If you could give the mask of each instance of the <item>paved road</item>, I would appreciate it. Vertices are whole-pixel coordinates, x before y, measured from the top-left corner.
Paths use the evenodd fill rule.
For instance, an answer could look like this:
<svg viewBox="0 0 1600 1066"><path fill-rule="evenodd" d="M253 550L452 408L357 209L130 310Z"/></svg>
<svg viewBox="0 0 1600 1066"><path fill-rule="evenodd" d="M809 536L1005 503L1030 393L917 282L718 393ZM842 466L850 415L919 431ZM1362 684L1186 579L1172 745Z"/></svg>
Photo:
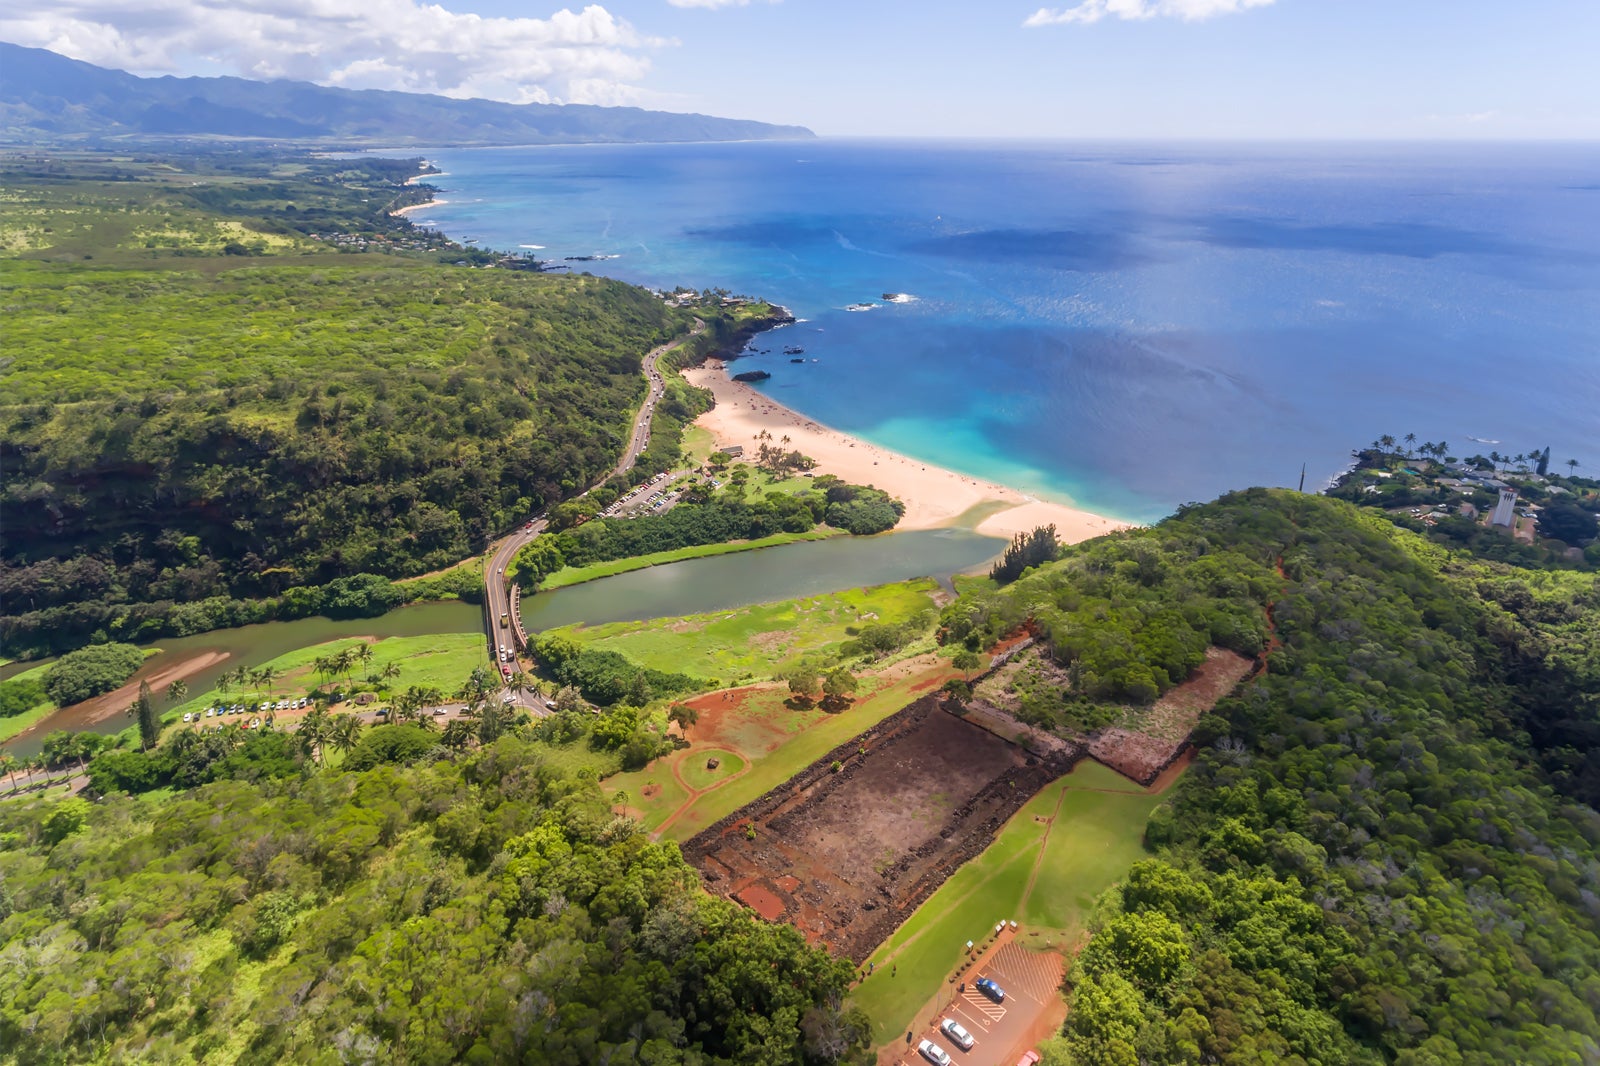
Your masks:
<svg viewBox="0 0 1600 1066"><path fill-rule="evenodd" d="M502 540L495 546L485 570L487 626L489 636L488 649L497 669L504 675L506 664L501 662L500 646L504 646L516 654L526 638L512 609L512 596L504 572L517 552L548 526L542 518L533 521ZM599 483L630 470L648 444L655 407L664 394L665 382L655 363L662 354L705 331L705 323L697 318L690 333L655 348L644 357L643 365L649 384L649 394L635 417L628 446L616 465ZM510 666L513 670L521 668L514 662Z"/></svg>

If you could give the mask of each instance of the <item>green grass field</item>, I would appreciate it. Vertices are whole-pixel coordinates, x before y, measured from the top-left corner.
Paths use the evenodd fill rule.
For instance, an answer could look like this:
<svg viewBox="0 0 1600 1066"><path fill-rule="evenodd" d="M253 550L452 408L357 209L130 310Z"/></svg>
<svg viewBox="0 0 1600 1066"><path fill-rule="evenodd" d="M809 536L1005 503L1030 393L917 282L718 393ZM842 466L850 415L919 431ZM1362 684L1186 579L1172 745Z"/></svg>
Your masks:
<svg viewBox="0 0 1600 1066"><path fill-rule="evenodd" d="M482 636L473 632L385 638L372 642L373 656L371 663L355 668L355 679L380 671L391 661L400 667L400 675L386 684L395 691L414 685L438 687L448 696L468 678L474 668L485 661ZM312 661L364 642L358 638L344 638L294 650L265 663L280 671L272 692L277 696L306 694L320 679L311 671ZM226 694L212 688L162 712L164 721L181 720L182 713L206 708L219 702L234 703L260 702L269 696L265 691L233 689Z"/></svg>
<svg viewBox="0 0 1600 1066"><path fill-rule="evenodd" d="M874 1018L874 1040L881 1044L904 1032L919 1012L943 986L963 956L966 940L981 942L1000 920L1018 920L1027 947L1068 948L1080 939L1096 898L1125 875L1129 867L1145 853L1141 839L1146 821L1160 800L1102 765L1085 760L1072 773L1047 787L1019 811L979 857L961 868L869 958L876 970L855 989L851 998Z"/></svg>
<svg viewBox="0 0 1600 1066"><path fill-rule="evenodd" d="M735 776L746 768L747 762L736 753L724 749L708 748L694 752L694 758L683 760L679 773L691 789L700 790ZM709 769L707 765L708 759L714 757L718 760L719 764L716 769Z"/></svg>
<svg viewBox="0 0 1600 1066"><path fill-rule="evenodd" d="M45 700L31 709L20 714L0 719L0 741L8 740L47 717L57 709L55 704L49 700ZM21 671L8 680L42 679L50 664L44 664Z"/></svg>
<svg viewBox="0 0 1600 1066"><path fill-rule="evenodd" d="M539 586L540 590L546 591L665 563L784 545L804 541L819 540L844 534L838 530L820 528L806 533L781 533L759 539L700 545L598 563L583 567L564 567L544 579Z"/></svg>
<svg viewBox="0 0 1600 1066"><path fill-rule="evenodd" d="M558 630L586 645L618 652L639 665L706 678L770 678L807 656L823 652L828 646L848 639L847 629L873 621L900 624L933 607L937 583L931 579L915 580L706 614L637 622L622 622L590 627L578 625Z"/></svg>
<svg viewBox="0 0 1600 1066"><path fill-rule="evenodd" d="M57 710L53 702L46 700L25 712L5 718L0 718L0 741L8 740L46 718Z"/></svg>

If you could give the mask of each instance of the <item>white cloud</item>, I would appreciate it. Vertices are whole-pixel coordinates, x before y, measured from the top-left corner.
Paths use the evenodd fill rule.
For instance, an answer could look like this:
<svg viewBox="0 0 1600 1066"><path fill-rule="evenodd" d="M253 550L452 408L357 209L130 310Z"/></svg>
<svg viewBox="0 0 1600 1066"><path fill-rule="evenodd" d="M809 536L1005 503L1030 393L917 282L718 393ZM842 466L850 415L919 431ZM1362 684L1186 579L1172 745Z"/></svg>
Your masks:
<svg viewBox="0 0 1600 1066"><path fill-rule="evenodd" d="M351 88L381 88L518 102L628 103L645 96L636 84L649 71L648 51L677 42L646 36L599 5L557 11L547 18L488 18L413 0L19 0L0 13L0 39L45 48L88 62L142 74L185 73L200 68L254 78L289 78Z"/></svg>
<svg viewBox="0 0 1600 1066"><path fill-rule="evenodd" d="M667 0L671 6L682 8L692 8L715 9L734 6L748 6L752 0ZM779 0L768 0L775 3Z"/></svg>
<svg viewBox="0 0 1600 1066"><path fill-rule="evenodd" d="M1270 5L1275 0L1083 0L1076 7L1058 10L1042 8L1026 19L1023 25L1029 27L1076 23L1091 24L1107 17L1129 20L1146 20L1159 17L1177 18L1186 21L1197 21L1220 15L1237 13L1250 8Z"/></svg>

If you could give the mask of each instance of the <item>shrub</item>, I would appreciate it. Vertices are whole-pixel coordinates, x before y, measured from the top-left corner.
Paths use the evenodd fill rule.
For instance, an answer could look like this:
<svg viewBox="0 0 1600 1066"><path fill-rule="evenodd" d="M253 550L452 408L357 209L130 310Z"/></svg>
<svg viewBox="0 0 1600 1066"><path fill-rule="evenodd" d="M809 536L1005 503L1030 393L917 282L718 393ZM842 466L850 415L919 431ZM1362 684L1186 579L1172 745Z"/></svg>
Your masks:
<svg viewBox="0 0 1600 1066"><path fill-rule="evenodd" d="M128 644L111 643L92 646L67 654L51 666L45 675L44 688L52 700L63 707L114 690L135 673L144 660L144 654L139 648Z"/></svg>
<svg viewBox="0 0 1600 1066"><path fill-rule="evenodd" d="M343 769L350 771L366 770L383 763L408 763L422 757L438 743L437 737L430 731L416 725L381 725L368 730L344 762Z"/></svg>
<svg viewBox="0 0 1600 1066"><path fill-rule="evenodd" d="M19 679L0 684L0 718L10 717L27 712L45 700L47 693L43 683L34 679Z"/></svg>

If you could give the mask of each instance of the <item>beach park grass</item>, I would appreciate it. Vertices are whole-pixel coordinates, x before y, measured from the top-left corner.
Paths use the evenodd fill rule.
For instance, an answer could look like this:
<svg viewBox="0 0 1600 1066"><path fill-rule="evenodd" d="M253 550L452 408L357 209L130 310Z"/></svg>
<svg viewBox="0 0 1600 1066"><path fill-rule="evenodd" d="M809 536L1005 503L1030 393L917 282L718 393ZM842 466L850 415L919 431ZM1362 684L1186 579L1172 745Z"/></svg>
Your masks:
<svg viewBox="0 0 1600 1066"><path fill-rule="evenodd" d="M798 542L826 539L843 534L838 530L820 528L802 533L781 533L758 539L692 546L604 562L582 567L564 567L545 578L539 585L540 590L546 591L578 584L596 579L672 562L790 544Z"/></svg>
<svg viewBox="0 0 1600 1066"><path fill-rule="evenodd" d="M868 623L902 624L934 608L938 585L932 578L914 580L696 615L591 626L579 624L558 630L587 646L617 652L638 665L725 681L773 677L808 656L816 656L851 636L849 630Z"/></svg>
<svg viewBox="0 0 1600 1066"><path fill-rule="evenodd" d="M1081 939L1097 897L1122 878L1133 863L1146 854L1142 841L1146 821L1161 799L1096 762L1083 761L1074 771L1042 790L1011 819L982 854L959 869L905 923L868 958L874 969L853 991L851 999L874 1019L874 1042L881 1045L907 1030L919 1012L942 988L963 958L966 941L982 942L1000 920L1017 920L1023 943L1028 947L1069 949Z"/></svg>
<svg viewBox="0 0 1600 1066"><path fill-rule="evenodd" d="M262 664L278 671L270 696L307 694L322 679L312 672L312 663L318 658L336 655L344 649L368 642L374 652L370 663L355 667L353 676L358 679L383 670L388 663L396 663L401 673L385 684L394 692L414 685L438 687L447 697L459 687L484 660L483 635L476 633L452 633L384 638L372 642L359 637L337 639L297 649ZM188 711L202 710L217 703L261 702L270 694L264 690L234 688L225 694L213 687L162 713L168 722Z"/></svg>

